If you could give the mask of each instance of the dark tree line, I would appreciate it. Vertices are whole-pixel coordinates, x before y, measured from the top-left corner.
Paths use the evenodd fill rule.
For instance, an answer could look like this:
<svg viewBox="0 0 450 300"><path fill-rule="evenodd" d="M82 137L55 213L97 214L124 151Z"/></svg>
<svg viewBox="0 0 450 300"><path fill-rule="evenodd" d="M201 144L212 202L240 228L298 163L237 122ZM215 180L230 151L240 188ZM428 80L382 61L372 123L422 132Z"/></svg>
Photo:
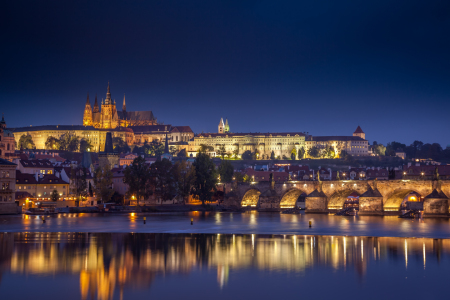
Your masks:
<svg viewBox="0 0 450 300"><path fill-rule="evenodd" d="M436 143L425 143L416 140L408 146L404 144L394 141L387 144L386 149L386 156L395 156L395 151L401 150L405 152L408 159L416 159L414 158L425 159L430 158L434 160L450 160L450 148L443 149L440 144Z"/></svg>

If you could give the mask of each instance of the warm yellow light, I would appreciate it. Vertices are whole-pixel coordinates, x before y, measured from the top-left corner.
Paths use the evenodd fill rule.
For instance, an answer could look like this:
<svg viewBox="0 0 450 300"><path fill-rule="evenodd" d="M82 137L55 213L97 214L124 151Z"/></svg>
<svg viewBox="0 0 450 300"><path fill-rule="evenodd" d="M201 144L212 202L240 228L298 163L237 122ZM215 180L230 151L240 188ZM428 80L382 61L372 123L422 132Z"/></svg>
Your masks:
<svg viewBox="0 0 450 300"><path fill-rule="evenodd" d="M131 216L134 217L135 215L135 213L131 213Z"/></svg>

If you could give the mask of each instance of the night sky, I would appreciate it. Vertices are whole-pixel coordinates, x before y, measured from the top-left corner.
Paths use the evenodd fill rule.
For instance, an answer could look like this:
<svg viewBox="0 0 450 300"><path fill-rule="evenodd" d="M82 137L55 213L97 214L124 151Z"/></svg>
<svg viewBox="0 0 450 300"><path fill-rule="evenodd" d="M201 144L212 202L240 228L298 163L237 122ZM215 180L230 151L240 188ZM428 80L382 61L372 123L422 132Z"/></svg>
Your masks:
<svg viewBox="0 0 450 300"><path fill-rule="evenodd" d="M228 117L232 132L308 132L314 135L351 135L360 124L370 142L386 143L393 140L409 144L416 139L425 142L439 142L444 148L450 141L450 1L415 0L341 1L217 1L3 1L0 14L1 32L0 102L9 127L52 124L81 124L86 95L89 91L92 105L96 92L99 99L104 98L109 80L112 96L120 106L125 92L128 110L152 110L158 121L174 125L189 125L196 132L216 132L220 117Z"/></svg>

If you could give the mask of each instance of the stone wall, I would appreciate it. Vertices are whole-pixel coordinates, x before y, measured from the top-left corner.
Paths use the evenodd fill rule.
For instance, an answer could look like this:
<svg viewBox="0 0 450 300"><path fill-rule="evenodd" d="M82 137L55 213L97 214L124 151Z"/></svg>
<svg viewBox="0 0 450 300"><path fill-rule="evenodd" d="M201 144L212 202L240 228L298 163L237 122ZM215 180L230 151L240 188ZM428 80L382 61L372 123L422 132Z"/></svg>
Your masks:
<svg viewBox="0 0 450 300"><path fill-rule="evenodd" d="M21 212L21 208L16 205L18 204L14 203L0 203L0 215L11 214L17 214Z"/></svg>
<svg viewBox="0 0 450 300"><path fill-rule="evenodd" d="M306 197L305 202L305 207L307 212L328 212L327 204L327 198L325 197Z"/></svg>
<svg viewBox="0 0 450 300"><path fill-rule="evenodd" d="M447 215L449 212L449 208L448 199L436 198L425 198L423 204L424 216L429 215Z"/></svg>
<svg viewBox="0 0 450 300"><path fill-rule="evenodd" d="M359 200L359 212L363 214L367 214L372 213L378 214L383 212L383 197L360 197Z"/></svg>

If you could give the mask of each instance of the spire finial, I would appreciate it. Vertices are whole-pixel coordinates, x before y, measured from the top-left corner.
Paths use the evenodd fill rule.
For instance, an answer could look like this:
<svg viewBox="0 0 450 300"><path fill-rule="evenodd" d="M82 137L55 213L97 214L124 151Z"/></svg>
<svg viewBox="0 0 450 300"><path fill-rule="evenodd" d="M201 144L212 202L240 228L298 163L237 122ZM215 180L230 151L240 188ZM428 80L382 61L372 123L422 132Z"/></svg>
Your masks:
<svg viewBox="0 0 450 300"><path fill-rule="evenodd" d="M122 110L125 111L126 111L126 105L125 96L125 92L124 95L123 102L123 106Z"/></svg>
<svg viewBox="0 0 450 300"><path fill-rule="evenodd" d="M89 93L87 93L87 99L86 104L90 104L89 95Z"/></svg>

